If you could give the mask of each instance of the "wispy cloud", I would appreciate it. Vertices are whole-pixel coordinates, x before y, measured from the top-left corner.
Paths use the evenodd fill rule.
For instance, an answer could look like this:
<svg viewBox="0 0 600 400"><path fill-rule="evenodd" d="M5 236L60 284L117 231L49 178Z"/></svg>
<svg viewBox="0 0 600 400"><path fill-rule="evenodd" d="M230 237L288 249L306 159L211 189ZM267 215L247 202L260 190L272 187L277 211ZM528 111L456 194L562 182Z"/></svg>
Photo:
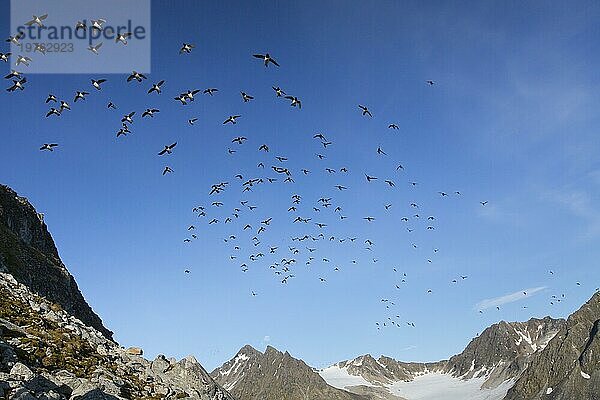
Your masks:
<svg viewBox="0 0 600 400"><path fill-rule="evenodd" d="M587 191L581 190L576 190L564 189L561 191L555 191L549 192L544 195L544 198L558 204L573 215L584 220L587 224L587 229L584 235L588 238L593 238L600 234L600 209L596 208L592 197Z"/></svg>
<svg viewBox="0 0 600 400"><path fill-rule="evenodd" d="M487 299L483 300L476 304L475 309L482 310L506 304L515 302L531 297L547 288L546 286L541 286L543 287L538 287L523 289L519 291L501 296L495 298Z"/></svg>
<svg viewBox="0 0 600 400"><path fill-rule="evenodd" d="M413 350L418 348L418 346L416 345L410 345L406 347L405 347L399 350L402 351L408 351Z"/></svg>

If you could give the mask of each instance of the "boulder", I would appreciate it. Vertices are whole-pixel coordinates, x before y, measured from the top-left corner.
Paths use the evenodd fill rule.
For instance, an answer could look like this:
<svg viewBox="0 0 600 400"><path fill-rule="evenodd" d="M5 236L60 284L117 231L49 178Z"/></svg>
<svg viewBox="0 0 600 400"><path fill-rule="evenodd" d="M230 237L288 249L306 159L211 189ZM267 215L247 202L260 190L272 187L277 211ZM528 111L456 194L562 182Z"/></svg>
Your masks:
<svg viewBox="0 0 600 400"><path fill-rule="evenodd" d="M143 355L143 351L141 348L137 347L131 347L126 350L126 352L127 354L137 356L141 356Z"/></svg>
<svg viewBox="0 0 600 400"><path fill-rule="evenodd" d="M17 364L14 364L10 371L10 375L19 379L20 380L27 381L31 379L35 376L33 372L25 365L19 362L15 363Z"/></svg>

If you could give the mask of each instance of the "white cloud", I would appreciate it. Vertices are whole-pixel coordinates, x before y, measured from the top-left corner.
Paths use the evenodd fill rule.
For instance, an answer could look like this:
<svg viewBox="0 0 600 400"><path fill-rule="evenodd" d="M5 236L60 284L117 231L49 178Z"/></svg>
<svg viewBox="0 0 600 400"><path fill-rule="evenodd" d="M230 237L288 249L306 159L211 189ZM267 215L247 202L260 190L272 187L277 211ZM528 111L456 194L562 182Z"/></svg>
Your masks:
<svg viewBox="0 0 600 400"><path fill-rule="evenodd" d="M475 309L482 310L522 300L533 296L537 293L543 291L548 287L544 286L542 287L528 288L512 293L501 296L495 298L487 299L483 300L476 304Z"/></svg>
<svg viewBox="0 0 600 400"><path fill-rule="evenodd" d="M265 337L264 335L263 342L268 343L271 341L271 337L268 335L266 335Z"/></svg>

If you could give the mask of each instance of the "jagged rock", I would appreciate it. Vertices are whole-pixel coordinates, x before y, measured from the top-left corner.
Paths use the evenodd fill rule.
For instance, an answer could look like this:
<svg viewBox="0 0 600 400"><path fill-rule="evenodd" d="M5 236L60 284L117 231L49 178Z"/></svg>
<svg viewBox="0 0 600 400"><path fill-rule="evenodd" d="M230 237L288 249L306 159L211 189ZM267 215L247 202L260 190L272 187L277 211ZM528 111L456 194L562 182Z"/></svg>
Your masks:
<svg viewBox="0 0 600 400"><path fill-rule="evenodd" d="M90 384L83 384L72 393L70 400L117 400L123 398L112 395L104 393L101 389Z"/></svg>
<svg viewBox="0 0 600 400"><path fill-rule="evenodd" d="M9 374L12 376L24 381L26 381L33 378L34 377L34 373L25 365L19 362L18 361L11 369Z"/></svg>
<svg viewBox="0 0 600 400"><path fill-rule="evenodd" d="M109 355L109 349L103 344L99 344L96 348L97 353L103 356L105 356Z"/></svg>
<svg viewBox="0 0 600 400"><path fill-rule="evenodd" d="M161 354L162 355L158 355L154 361L152 361L150 368L154 373L161 374L165 373L170 367L171 369L171 361L167 360L165 356Z"/></svg>
<svg viewBox="0 0 600 400"><path fill-rule="evenodd" d="M141 356L143 355L143 351L141 348L137 347L131 347L126 350L126 352L127 354L137 356Z"/></svg>
<svg viewBox="0 0 600 400"><path fill-rule="evenodd" d="M9 321L0 318L0 335L4 337L19 337L26 336L26 331L22 328L14 324Z"/></svg>

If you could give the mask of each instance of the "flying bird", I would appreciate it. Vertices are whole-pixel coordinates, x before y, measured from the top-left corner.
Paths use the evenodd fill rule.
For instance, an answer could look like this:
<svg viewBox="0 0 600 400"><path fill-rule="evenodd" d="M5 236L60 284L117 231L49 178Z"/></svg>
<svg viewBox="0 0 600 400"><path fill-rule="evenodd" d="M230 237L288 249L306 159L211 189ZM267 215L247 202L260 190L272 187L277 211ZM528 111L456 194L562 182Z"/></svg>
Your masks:
<svg viewBox="0 0 600 400"><path fill-rule="evenodd" d="M164 83L166 81L162 80L157 83L152 85L152 87L148 90L148 94L155 92L158 94L162 93L161 87Z"/></svg>
<svg viewBox="0 0 600 400"><path fill-rule="evenodd" d="M77 91L74 100L74 102L77 102L79 100L85 100L85 96L89 95L89 92L81 91Z"/></svg>
<svg viewBox="0 0 600 400"><path fill-rule="evenodd" d="M160 112L160 110L158 109L146 109L142 115L142 118L146 116L153 117L154 117L154 114Z"/></svg>
<svg viewBox="0 0 600 400"><path fill-rule="evenodd" d="M195 45L190 43L183 43L183 44L180 49L179 54L181 54L185 53L190 54L193 48L195 48Z"/></svg>
<svg viewBox="0 0 600 400"><path fill-rule="evenodd" d="M46 14L39 16L40 17L34 15L32 19L24 24L27 26L37 25L40 27L44 27L44 24L41 22L44 21L48 16L48 14Z"/></svg>
<svg viewBox="0 0 600 400"><path fill-rule="evenodd" d="M40 147L40 150L45 151L54 151L54 148L58 146L58 144L54 143L49 143L51 144L45 143Z"/></svg>
<svg viewBox="0 0 600 400"><path fill-rule="evenodd" d="M358 105L358 107L362 110L362 114L363 116L368 115L370 117L372 117L372 115L368 108L367 107L362 105Z"/></svg>
<svg viewBox="0 0 600 400"><path fill-rule="evenodd" d="M99 19L95 20L91 20L92 26L91 25L92 31L96 30L99 31L103 30L103 26L106 22L106 20L102 19Z"/></svg>
<svg viewBox="0 0 600 400"><path fill-rule="evenodd" d="M269 53L265 53L267 54L254 54L253 57L258 58L263 60L264 62L265 67L268 67L268 64L271 63L279 67L279 65L276 60L271 57Z"/></svg>
<svg viewBox="0 0 600 400"><path fill-rule="evenodd" d="M286 94L283 90L278 87L273 86L272 89L276 92L276 96L278 97L282 97L286 95Z"/></svg>
<svg viewBox="0 0 600 400"><path fill-rule="evenodd" d="M133 80L137 80L135 81L141 82L147 78L145 75L136 71L132 71L132 73L128 76L127 81L127 82L131 82Z"/></svg>
<svg viewBox="0 0 600 400"><path fill-rule="evenodd" d="M238 115L232 115L234 116L230 116L223 122L223 126L224 125L228 123L235 124L237 123L236 119L242 116Z"/></svg>
<svg viewBox="0 0 600 400"><path fill-rule="evenodd" d="M127 45L128 43L127 39L131 37L133 35L131 32L128 32L124 33L117 33L115 36L115 43L122 43L123 45Z"/></svg>
<svg viewBox="0 0 600 400"><path fill-rule="evenodd" d="M101 42L96 45L89 45L87 49L91 52L96 55L99 55L99 49L102 47L103 43L104 42Z"/></svg>
<svg viewBox="0 0 600 400"><path fill-rule="evenodd" d="M297 106L300 110L302 107L301 101L296 97L294 96L285 96L286 99L291 100L291 106L295 107Z"/></svg>
<svg viewBox="0 0 600 400"><path fill-rule="evenodd" d="M101 84L107 81L105 80L107 79L102 79L96 80L92 79L91 82L93 87L98 90L101 90Z"/></svg>
<svg viewBox="0 0 600 400"><path fill-rule="evenodd" d="M173 149L177 144L177 142L172 143L174 144L169 145L165 145L164 149L158 153L158 155L171 154Z"/></svg>

